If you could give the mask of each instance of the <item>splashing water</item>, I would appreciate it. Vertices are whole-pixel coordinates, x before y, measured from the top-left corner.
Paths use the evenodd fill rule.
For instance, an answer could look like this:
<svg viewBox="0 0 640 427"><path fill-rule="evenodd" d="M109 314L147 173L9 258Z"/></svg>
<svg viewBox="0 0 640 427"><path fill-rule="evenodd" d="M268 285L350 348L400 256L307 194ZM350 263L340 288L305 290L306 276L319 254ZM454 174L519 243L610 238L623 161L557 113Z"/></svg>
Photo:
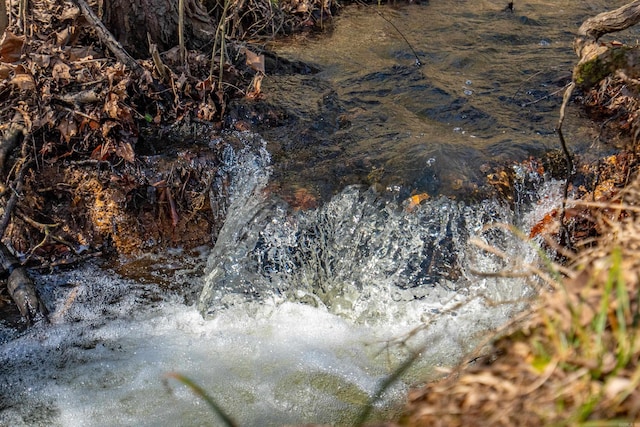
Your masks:
<svg viewBox="0 0 640 427"><path fill-rule="evenodd" d="M233 183L228 219L221 231L209 262L209 270L198 306L204 315L214 315L220 308L268 300L273 302L292 301L319 307L358 323L390 322L413 305L419 317L440 310L448 301L466 297L481 297L494 300L526 298L530 289L523 285L516 292L510 284L501 285L499 280L477 276L473 271L504 269L511 260L501 259L468 244L469 236L477 236L483 243L523 257L520 262L532 261L528 244L497 227L485 229L491 223L513 224L515 220L510 209L495 201L485 201L471 206L442 197L413 207L381 196L371 189L348 187L319 208L301 212L288 210L286 204L267 192L268 168L263 167L265 157L245 152L242 172ZM246 171L246 165L252 165L260 170Z"/></svg>
<svg viewBox="0 0 640 427"><path fill-rule="evenodd" d="M0 420L1 425L123 426L216 424L215 415L185 388L165 380L167 372L179 372L195 380L241 425L256 426L310 423L350 424L388 375L416 352L421 355L401 381L386 390L373 413L382 418L404 399L408 386L435 376L437 366L450 366L474 348L487 332L505 323L515 311L523 308L536 283L478 273L520 269L523 262L536 261L531 246L500 228L486 228L490 222L517 223L524 227L531 219L516 219L508 208L491 200L472 206L442 198L411 208L367 189L350 186L319 208L298 213L265 189L269 178L269 158L263 146L247 144L247 149L226 152L226 166L220 170L232 179L225 208L228 217L208 258L206 275L200 276L185 265L181 273L187 289L174 293L117 277L113 272L92 266L38 278L39 284L59 309L53 325L35 328L20 335L0 327ZM511 255L502 258L468 242L474 237ZM208 320L185 301L185 294L204 288L197 304Z"/></svg>

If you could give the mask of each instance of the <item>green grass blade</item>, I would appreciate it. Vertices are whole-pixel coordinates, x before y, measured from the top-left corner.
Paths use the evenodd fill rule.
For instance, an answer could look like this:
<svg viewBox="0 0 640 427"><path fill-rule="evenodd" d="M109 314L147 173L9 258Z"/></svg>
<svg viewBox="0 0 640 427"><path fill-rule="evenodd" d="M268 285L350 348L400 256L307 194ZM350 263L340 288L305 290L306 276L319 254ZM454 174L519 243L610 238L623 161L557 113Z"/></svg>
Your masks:
<svg viewBox="0 0 640 427"><path fill-rule="evenodd" d="M181 374L175 373L168 373L167 377L175 379L190 388L192 392L205 401L211 409L224 423L228 427L237 427L237 425L222 409L206 392L206 391L199 386L189 378Z"/></svg>

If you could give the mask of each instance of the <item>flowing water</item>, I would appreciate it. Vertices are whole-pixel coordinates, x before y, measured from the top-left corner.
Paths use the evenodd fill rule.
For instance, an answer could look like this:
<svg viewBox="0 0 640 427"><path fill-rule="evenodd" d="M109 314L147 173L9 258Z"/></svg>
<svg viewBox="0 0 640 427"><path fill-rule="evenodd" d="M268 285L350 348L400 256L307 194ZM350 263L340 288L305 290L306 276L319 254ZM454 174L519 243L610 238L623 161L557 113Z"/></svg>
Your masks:
<svg viewBox="0 0 640 427"><path fill-rule="evenodd" d="M380 9L403 33L425 65L418 67L406 41L372 7L350 10L339 19L332 34L293 45L275 46L281 55L315 64L323 71L314 74L268 76L264 84L272 106L288 111L284 124L259 134L237 133L212 140L212 145L229 138L243 143L226 147L219 180L232 183L224 190L211 188L227 218L213 248L144 257L113 269L90 265L36 278L52 313L52 325L39 325L25 332L0 323L0 425L95 426L221 425L206 404L166 374L177 371L196 381L243 427L309 423L350 424L383 383L408 358L420 355L404 376L385 391L375 405L376 417L389 416L402 402L409 386L438 375L438 370L464 358L488 333L506 323L535 294L536 280L494 273L518 273L537 259L533 246L499 224L509 224L525 231L558 203L561 184L514 167L527 193L517 193L513 204L481 197L484 165L507 160L518 161L556 147L554 128L562 85L574 60L570 47L575 29L584 18L605 9L605 2L533 1L516 5L516 14L505 13L493 2L432 2L427 5ZM568 128L575 150L593 149L590 123L571 110ZM293 210L286 201L302 191L313 196L315 208ZM415 207L406 200L411 192L427 192L432 196ZM486 245L498 249L502 255L485 250Z"/></svg>

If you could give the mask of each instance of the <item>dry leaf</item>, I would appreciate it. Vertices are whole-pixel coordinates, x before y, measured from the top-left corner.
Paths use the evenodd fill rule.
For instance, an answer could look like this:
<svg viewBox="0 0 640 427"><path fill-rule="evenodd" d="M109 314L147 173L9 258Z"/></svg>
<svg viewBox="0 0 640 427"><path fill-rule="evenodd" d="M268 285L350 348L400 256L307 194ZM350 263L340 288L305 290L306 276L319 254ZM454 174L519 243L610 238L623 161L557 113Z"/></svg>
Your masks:
<svg viewBox="0 0 640 427"><path fill-rule="evenodd" d="M60 132L62 137L64 138L67 143L69 143L71 138L77 135L78 130L76 124L74 120L67 117L61 120L57 128Z"/></svg>
<svg viewBox="0 0 640 427"><path fill-rule="evenodd" d="M110 140L102 144L99 145L92 151L91 158L95 160L104 161L108 159L110 155L113 151L113 144Z"/></svg>
<svg viewBox="0 0 640 427"><path fill-rule="evenodd" d="M0 59L2 62L11 63L19 61L21 56L23 44L24 44L24 37L15 36L15 35L8 31L7 30L0 46Z"/></svg>
<svg viewBox="0 0 640 427"><path fill-rule="evenodd" d="M0 63L0 79L8 79L10 75L13 70L12 67L6 64Z"/></svg>
<svg viewBox="0 0 640 427"><path fill-rule="evenodd" d="M106 138L111 130L112 129L117 126L118 126L118 123L114 121L107 121L102 124L102 136Z"/></svg>
<svg viewBox="0 0 640 427"><path fill-rule="evenodd" d="M65 8L61 15L60 15L58 19L62 22L68 20L74 20L80 15L80 11L78 7L74 6L70 7Z"/></svg>
<svg viewBox="0 0 640 427"><path fill-rule="evenodd" d="M63 79L68 81L71 80L70 67L66 64L58 60L54 65L52 71L52 76L54 80L59 81Z"/></svg>
<svg viewBox="0 0 640 427"><path fill-rule="evenodd" d="M42 68L47 68L50 64L51 60L51 56L50 55L42 54L30 53L29 55L32 61L37 65Z"/></svg>
<svg viewBox="0 0 640 427"><path fill-rule="evenodd" d="M426 193L419 193L421 194L417 194L410 197L409 200L408 204L406 208L406 211L411 212L416 209L419 204L423 201L428 199L431 197Z"/></svg>
<svg viewBox="0 0 640 427"><path fill-rule="evenodd" d="M247 97L250 98L256 98L260 97L261 91L261 83L264 76L265 75L261 73L257 73L254 77L252 81L251 86L252 90L251 91L247 93Z"/></svg>
<svg viewBox="0 0 640 427"><path fill-rule="evenodd" d="M261 73L265 74L264 55L258 55L247 49L243 49L246 56L246 64L255 71Z"/></svg>
<svg viewBox="0 0 640 427"><path fill-rule="evenodd" d="M106 102L105 101L104 110L110 118L114 119L118 119L119 115L119 108L118 104L119 98L115 93L110 93Z"/></svg>
<svg viewBox="0 0 640 427"><path fill-rule="evenodd" d="M197 115L199 119L209 121L213 121L214 117L215 117L216 109L215 105L211 102L204 102L200 104Z"/></svg>
<svg viewBox="0 0 640 427"><path fill-rule="evenodd" d="M130 163L134 163L135 159L135 154L133 148L129 142L120 142L116 150L116 155L122 158L126 161Z"/></svg>
<svg viewBox="0 0 640 427"><path fill-rule="evenodd" d="M16 68L16 72L15 76L11 79L10 83L17 87L21 90L35 90L36 86L33 77L29 74L24 71L24 67L20 66Z"/></svg>
<svg viewBox="0 0 640 427"><path fill-rule="evenodd" d="M632 386L632 382L629 378L621 377L613 377L609 378L604 388L604 393L607 398L612 399L621 394L627 390Z"/></svg>
<svg viewBox="0 0 640 427"><path fill-rule="evenodd" d="M102 57L99 53L94 50L91 46L80 46L76 47L72 47L64 51L67 53L69 60L73 62L80 61L86 61Z"/></svg>
<svg viewBox="0 0 640 427"><path fill-rule="evenodd" d="M68 94L57 97L56 98L68 103L73 104L78 106L84 104L98 103L100 99L97 94L93 89L88 89L90 90L86 90L72 94Z"/></svg>
<svg viewBox="0 0 640 427"><path fill-rule="evenodd" d="M70 26L60 31L55 33L56 35L56 44L58 47L62 47L72 42L76 37L78 33L75 26Z"/></svg>

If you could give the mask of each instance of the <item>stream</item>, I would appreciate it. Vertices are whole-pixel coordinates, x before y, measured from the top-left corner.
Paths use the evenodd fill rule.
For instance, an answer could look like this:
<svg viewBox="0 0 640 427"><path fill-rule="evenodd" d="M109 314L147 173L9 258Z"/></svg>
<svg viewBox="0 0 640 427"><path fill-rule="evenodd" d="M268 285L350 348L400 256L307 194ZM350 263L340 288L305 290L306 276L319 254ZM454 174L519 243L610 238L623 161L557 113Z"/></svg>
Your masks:
<svg viewBox="0 0 640 427"><path fill-rule="evenodd" d="M373 419L388 419L400 411L409 388L442 375L526 306L540 284L533 275L497 274L526 272L526 265L538 263L535 245L518 236L509 225L525 233L560 202L562 184L516 163L558 148L555 126L562 93L576 59L571 47L575 31L584 19L614 6L604 1L516 1L514 13L502 10L505 5L486 1L434 1L422 5L347 8L326 35L274 43L269 47L285 58L311 63L317 72L267 75L262 86L271 109L286 112L277 124L255 133L233 132L212 136L211 147L229 140L218 176L228 187L213 185L210 193L227 215L214 245L191 251L179 249L107 266L96 263L34 277L51 312L52 323L23 330L0 322L0 426L181 426L224 425L205 403L167 373L180 373L197 382L240 426L274 426L313 423L350 425L374 395ZM597 128L570 105L565 132L573 150L585 156L599 156L608 149L596 143ZM490 196L483 177L497 164L513 164L518 186L510 203ZM409 358L416 358L401 379L381 392L380 386ZM409 196L426 193L430 197L411 205Z"/></svg>

